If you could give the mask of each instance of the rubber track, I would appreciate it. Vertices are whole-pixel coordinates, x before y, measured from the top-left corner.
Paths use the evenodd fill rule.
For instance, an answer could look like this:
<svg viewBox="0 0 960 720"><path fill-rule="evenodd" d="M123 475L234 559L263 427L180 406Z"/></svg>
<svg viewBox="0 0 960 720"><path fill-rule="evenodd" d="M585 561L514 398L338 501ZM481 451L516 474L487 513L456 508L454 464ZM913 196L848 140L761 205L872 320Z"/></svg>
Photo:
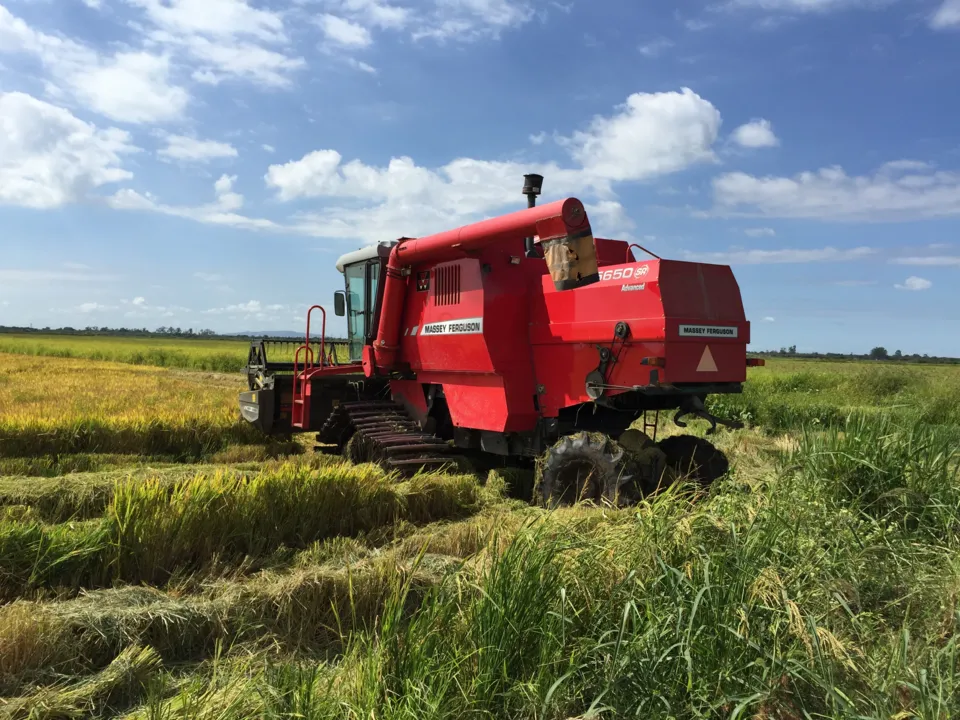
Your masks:
<svg viewBox="0 0 960 720"><path fill-rule="evenodd" d="M353 435L355 445L364 459L379 464L387 470L411 474L421 469L435 468L455 461L448 443L432 434L423 431L399 403L379 401L352 401L339 404L332 412L317 435L317 439L322 442L341 445Z"/></svg>

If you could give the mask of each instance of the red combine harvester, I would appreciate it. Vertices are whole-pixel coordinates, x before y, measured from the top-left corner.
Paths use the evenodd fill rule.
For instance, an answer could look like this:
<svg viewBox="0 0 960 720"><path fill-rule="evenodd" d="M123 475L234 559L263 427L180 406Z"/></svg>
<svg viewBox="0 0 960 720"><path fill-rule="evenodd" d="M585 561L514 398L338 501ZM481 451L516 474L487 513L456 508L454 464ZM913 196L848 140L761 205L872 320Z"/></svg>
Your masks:
<svg viewBox="0 0 960 720"><path fill-rule="evenodd" d="M269 362L266 341L252 344L247 370L250 390L240 395L241 413L266 434L317 432L317 441L357 462L374 462L402 472L439 466L461 456L515 464L539 462L540 492L549 505L585 498L631 503L661 481L666 467L710 480L726 471L726 459L709 442L687 434L656 441L656 419L662 410L676 410L675 423L690 415L736 428L741 425L709 415L703 404L708 394L741 392L748 366L763 363L745 357L750 331L735 276L727 266L660 259L635 260L628 242L595 238L583 204L575 197L537 206L543 177L526 175L527 209L430 236L377 244L341 256L336 266L345 276L346 291L335 292L335 314L347 317L349 360L343 363L325 337L326 311L318 305L308 311L306 339L296 350L293 362ZM321 340L311 340L310 321L314 309L322 313Z"/></svg>

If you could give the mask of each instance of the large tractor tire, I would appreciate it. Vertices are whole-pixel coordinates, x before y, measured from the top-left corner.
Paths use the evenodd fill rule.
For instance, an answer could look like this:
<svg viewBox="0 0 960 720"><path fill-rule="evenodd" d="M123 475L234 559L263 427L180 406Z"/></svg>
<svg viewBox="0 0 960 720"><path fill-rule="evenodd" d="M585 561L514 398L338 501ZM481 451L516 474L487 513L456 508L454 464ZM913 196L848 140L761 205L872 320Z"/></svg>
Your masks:
<svg viewBox="0 0 960 720"><path fill-rule="evenodd" d="M633 504L639 500L643 493L640 468L632 453L627 452L620 444L609 437L600 433L580 432L562 438L547 450L542 460L538 474L539 491L544 505L554 507L582 502L620 506Z"/></svg>
<svg viewBox="0 0 960 720"><path fill-rule="evenodd" d="M729 470L729 463L725 455L707 440L689 435L679 435L666 438L658 444L666 457L668 467L680 477L685 477L701 485L706 486L723 476Z"/></svg>

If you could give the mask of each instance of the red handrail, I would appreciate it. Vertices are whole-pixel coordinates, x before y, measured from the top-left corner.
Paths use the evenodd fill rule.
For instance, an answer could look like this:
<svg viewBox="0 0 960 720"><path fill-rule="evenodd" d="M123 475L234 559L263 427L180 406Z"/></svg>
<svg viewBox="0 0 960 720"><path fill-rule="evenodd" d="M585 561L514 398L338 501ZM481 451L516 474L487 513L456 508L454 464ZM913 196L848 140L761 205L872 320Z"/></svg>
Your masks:
<svg viewBox="0 0 960 720"><path fill-rule="evenodd" d="M309 349L310 343L310 324L312 311L318 308L321 312L323 317L322 321L320 350L321 366L322 367L324 363L325 357L324 351L325 347L325 334L326 312L322 306L318 305L313 305L308 311L307 318L305 344ZM311 351L311 368L313 356Z"/></svg>
<svg viewBox="0 0 960 720"><path fill-rule="evenodd" d="M298 395L296 384L298 380L298 368L301 352L305 350L305 357L303 371L304 377L299 379L305 387L306 373L314 367L314 353L310 344L310 333L311 315L314 309L320 309L323 316L321 333L320 360L321 368L324 364L326 310L321 305L315 305L308 309L306 326L305 343L296 350L293 364L294 396ZM304 393L300 391L299 395L302 397Z"/></svg>
<svg viewBox="0 0 960 720"><path fill-rule="evenodd" d="M635 247L645 252L650 255L659 260L662 258L644 247L636 243L631 243L628 247L626 251L626 255L625 262L630 262L635 260L630 250Z"/></svg>

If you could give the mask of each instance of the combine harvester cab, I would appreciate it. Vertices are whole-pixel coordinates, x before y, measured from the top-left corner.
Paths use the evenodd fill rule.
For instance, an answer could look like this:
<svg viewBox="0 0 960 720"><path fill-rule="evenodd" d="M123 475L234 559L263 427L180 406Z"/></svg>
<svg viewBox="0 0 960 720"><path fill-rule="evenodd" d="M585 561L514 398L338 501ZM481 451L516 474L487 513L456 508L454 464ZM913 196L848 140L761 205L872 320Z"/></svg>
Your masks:
<svg viewBox="0 0 960 720"><path fill-rule="evenodd" d="M730 267L657 258L635 260L628 242L595 238L582 203L572 198L536 207L542 177L526 176L528 209L428 237L385 242L346 254L337 262L346 286L333 298L336 313L347 318L348 342L334 353L325 341L326 310L315 305L308 314L306 339L285 362L268 361L264 344L253 347L248 370L250 389L239 398L243 416L267 433L315 432L326 450L402 472L442 466L463 455L480 464L533 464L537 461L542 499L552 504L585 499L626 504L684 472L708 482L726 471L726 459L706 440L684 434L656 442L660 411L672 411L679 427L691 416L737 428L705 411L708 394L741 392L750 361L745 355L751 329ZM319 342L311 337L310 322L315 310L322 314Z"/></svg>

